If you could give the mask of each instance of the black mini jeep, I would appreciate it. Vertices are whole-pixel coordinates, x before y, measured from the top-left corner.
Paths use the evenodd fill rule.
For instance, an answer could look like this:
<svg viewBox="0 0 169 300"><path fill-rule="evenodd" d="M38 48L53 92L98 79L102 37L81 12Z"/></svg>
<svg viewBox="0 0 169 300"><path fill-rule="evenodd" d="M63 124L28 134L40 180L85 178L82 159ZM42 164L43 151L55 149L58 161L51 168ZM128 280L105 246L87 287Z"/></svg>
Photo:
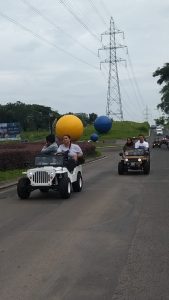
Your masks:
<svg viewBox="0 0 169 300"><path fill-rule="evenodd" d="M150 155L148 150L140 149L131 149L133 150L128 150L123 153L119 153L120 157L121 155L121 160L118 164L118 171L119 175L123 175L123 174L128 172L128 170L139 170L143 171L144 174L149 174L150 172Z"/></svg>
<svg viewBox="0 0 169 300"><path fill-rule="evenodd" d="M160 148L161 147L161 143L160 139L155 139L152 144L152 147L155 148Z"/></svg>

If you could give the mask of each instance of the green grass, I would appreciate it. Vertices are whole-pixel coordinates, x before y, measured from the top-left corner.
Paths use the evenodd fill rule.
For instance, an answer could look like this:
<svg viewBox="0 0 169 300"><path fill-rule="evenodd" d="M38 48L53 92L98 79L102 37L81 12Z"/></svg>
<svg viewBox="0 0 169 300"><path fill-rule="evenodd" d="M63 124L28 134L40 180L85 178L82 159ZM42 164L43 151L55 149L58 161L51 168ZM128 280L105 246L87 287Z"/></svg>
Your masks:
<svg viewBox="0 0 169 300"><path fill-rule="evenodd" d="M145 135L148 135L149 126L147 122L141 123L134 122L130 121L122 121L124 122L118 121L114 121L111 130L106 134L99 134L99 140L108 140L125 139L129 136L133 137L133 135L137 137L139 133L141 133ZM22 132L21 136L22 140L36 141L39 140L45 140L45 137L50 133L47 131L36 131L32 132ZM81 140L89 140L92 133L96 132L96 131L93 125L88 125L88 126L84 128L84 132L81 138Z"/></svg>
<svg viewBox="0 0 169 300"><path fill-rule="evenodd" d="M18 177L22 176L22 171L26 171L22 169L16 169L14 170L0 171L0 182L17 179Z"/></svg>
<svg viewBox="0 0 169 300"><path fill-rule="evenodd" d="M21 135L21 139L23 140L34 141L41 140L45 140L46 136L50 133L47 131L30 131L28 132L22 132Z"/></svg>
<svg viewBox="0 0 169 300"><path fill-rule="evenodd" d="M86 159L87 157L87 159L100 157L102 155L101 150L100 152L97 148L95 152L95 153L87 155Z"/></svg>
<svg viewBox="0 0 169 300"><path fill-rule="evenodd" d="M125 139L130 136L133 137L135 136L136 137L141 133L145 135L148 135L149 127L148 123L139 123L128 121L124 121L122 122L118 121L114 121L111 130L106 134L98 134L99 136L99 140L108 140ZM82 139L86 140L89 139L92 133L96 132L96 131L94 127L95 126L89 125L84 129L84 135L83 133Z"/></svg>

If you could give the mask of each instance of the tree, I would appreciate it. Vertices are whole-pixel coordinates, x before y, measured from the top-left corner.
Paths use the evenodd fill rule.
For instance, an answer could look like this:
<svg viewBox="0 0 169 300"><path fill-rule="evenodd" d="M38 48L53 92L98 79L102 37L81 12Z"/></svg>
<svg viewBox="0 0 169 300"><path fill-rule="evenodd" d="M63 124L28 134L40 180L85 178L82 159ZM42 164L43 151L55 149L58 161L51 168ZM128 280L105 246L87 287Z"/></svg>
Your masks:
<svg viewBox="0 0 169 300"><path fill-rule="evenodd" d="M159 85L164 84L163 88L160 90L161 98L161 103L157 105L158 110L159 108L167 114L169 114L169 63L166 63L162 68L158 68L153 74L153 77L159 76L160 77L157 81L157 82Z"/></svg>
<svg viewBox="0 0 169 300"><path fill-rule="evenodd" d="M88 115L85 113L76 113L75 115L81 120L84 126L86 126L88 124L89 120Z"/></svg>
<svg viewBox="0 0 169 300"><path fill-rule="evenodd" d="M165 125L166 121L165 117L163 116L161 117L160 117L157 119L155 119L156 125Z"/></svg>
<svg viewBox="0 0 169 300"><path fill-rule="evenodd" d="M35 104L29 105L31 104L25 104L19 101L15 102L17 103L8 103L5 105L0 105L0 119L1 123L15 122L19 122L21 124L21 128L25 131L30 130L39 130L43 129L48 130L50 121L54 121L55 119L60 117L60 114L56 111L51 110L51 108L40 105ZM50 117L51 113L53 117L51 120Z"/></svg>
<svg viewBox="0 0 169 300"><path fill-rule="evenodd" d="M89 116L89 123L92 124L93 124L96 118L97 118L97 114L93 113L90 113Z"/></svg>

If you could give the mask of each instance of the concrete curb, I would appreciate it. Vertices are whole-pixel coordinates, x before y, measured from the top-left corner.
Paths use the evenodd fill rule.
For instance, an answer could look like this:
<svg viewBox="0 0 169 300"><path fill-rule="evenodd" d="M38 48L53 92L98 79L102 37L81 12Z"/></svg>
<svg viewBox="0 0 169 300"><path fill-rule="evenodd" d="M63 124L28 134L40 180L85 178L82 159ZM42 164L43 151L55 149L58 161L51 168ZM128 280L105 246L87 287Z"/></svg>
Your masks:
<svg viewBox="0 0 169 300"><path fill-rule="evenodd" d="M3 190L4 190L13 186L16 186L18 181L14 181L12 182L11 182L5 184L1 184L0 182L0 191Z"/></svg>

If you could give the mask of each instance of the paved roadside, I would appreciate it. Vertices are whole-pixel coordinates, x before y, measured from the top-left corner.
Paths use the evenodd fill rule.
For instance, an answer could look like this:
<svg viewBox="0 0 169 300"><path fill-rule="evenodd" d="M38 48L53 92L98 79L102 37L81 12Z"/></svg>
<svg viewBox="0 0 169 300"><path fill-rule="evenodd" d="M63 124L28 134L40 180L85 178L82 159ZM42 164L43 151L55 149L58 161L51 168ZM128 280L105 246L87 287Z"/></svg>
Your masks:
<svg viewBox="0 0 169 300"><path fill-rule="evenodd" d="M10 187L15 186L17 184L18 180L14 179L16 180L12 180L4 182L0 182L0 190L6 189Z"/></svg>

